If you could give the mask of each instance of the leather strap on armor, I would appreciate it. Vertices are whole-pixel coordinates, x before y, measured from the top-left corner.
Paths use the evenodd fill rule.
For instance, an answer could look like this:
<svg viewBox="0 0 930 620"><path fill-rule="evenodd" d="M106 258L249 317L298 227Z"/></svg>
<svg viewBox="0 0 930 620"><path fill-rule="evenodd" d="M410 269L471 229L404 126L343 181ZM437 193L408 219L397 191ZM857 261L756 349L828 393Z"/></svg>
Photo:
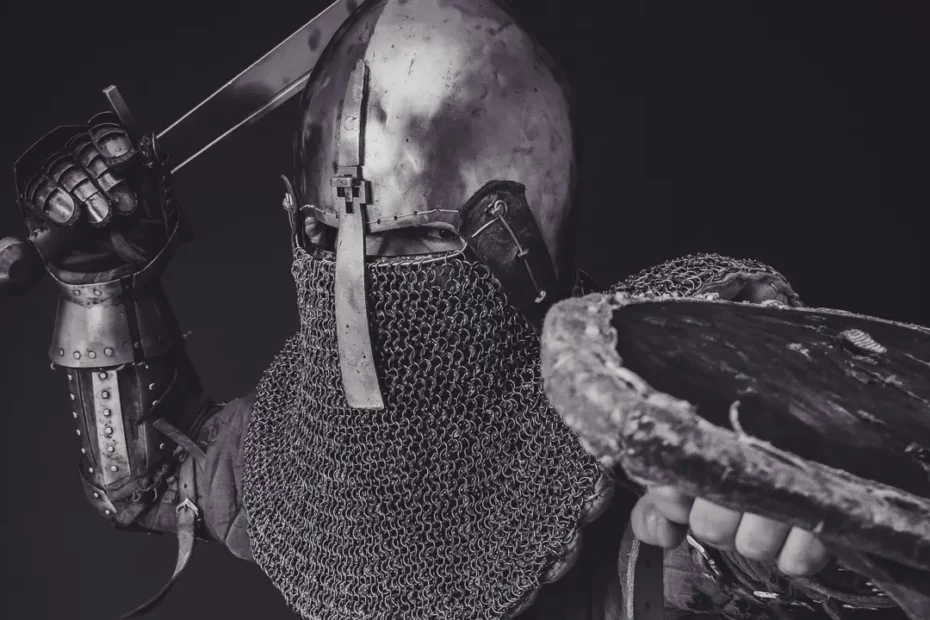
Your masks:
<svg viewBox="0 0 930 620"><path fill-rule="evenodd" d="M197 459L191 454L186 454L180 466L178 476L178 496L176 508L177 522L178 554L175 568L171 577L158 593L145 603L120 617L125 620L139 617L151 611L168 593L191 558L196 538L196 532L197 524L200 518L200 511L192 499L196 497L196 481Z"/></svg>
<svg viewBox="0 0 930 620"><path fill-rule="evenodd" d="M664 552L662 548L645 544L635 538L630 551L628 568L626 574L628 598L624 603L625 620L663 620L665 603L664 592Z"/></svg>
<svg viewBox="0 0 930 620"><path fill-rule="evenodd" d="M205 453L195 442L169 422L163 418L159 418L153 422L153 426L180 446L199 464L202 466L206 459Z"/></svg>
<svg viewBox="0 0 930 620"><path fill-rule="evenodd" d="M552 304L566 297L570 288L559 282L550 256L526 200L525 187L519 183L508 181L492 181L479 190L462 209L462 222L459 233L473 253L486 265L503 284L509 299L536 328L540 329L546 312Z"/></svg>

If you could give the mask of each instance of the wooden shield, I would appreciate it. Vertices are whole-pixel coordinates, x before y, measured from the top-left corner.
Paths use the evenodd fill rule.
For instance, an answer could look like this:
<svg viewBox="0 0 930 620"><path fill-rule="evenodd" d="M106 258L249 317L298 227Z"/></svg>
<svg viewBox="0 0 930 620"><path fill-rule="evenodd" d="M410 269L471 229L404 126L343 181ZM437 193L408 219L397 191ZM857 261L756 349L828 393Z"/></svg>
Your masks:
<svg viewBox="0 0 930 620"><path fill-rule="evenodd" d="M625 294L596 294L562 301L550 310L543 331L542 363L548 397L590 453L607 466L620 465L632 479L643 484L669 484L732 509L759 514L816 532L841 562L879 584L914 618L930 619L930 329L835 310L798 308L688 298L631 297Z"/></svg>

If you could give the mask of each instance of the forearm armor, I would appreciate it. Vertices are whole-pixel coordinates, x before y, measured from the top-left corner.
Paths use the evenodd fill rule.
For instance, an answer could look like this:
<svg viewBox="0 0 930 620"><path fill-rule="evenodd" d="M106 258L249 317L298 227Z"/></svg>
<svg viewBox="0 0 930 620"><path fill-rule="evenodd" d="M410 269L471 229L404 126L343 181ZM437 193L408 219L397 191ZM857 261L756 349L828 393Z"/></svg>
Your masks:
<svg viewBox="0 0 930 620"><path fill-rule="evenodd" d="M200 452L197 444L187 438L195 436L211 408L185 352L184 341L158 279L175 246L173 241L146 268L131 275L101 282L70 284L54 273L61 292L50 354L53 364L66 372L81 455L81 478L88 499L98 512L119 528L177 532L178 528L177 505L193 494L193 482L178 478L183 462Z"/></svg>

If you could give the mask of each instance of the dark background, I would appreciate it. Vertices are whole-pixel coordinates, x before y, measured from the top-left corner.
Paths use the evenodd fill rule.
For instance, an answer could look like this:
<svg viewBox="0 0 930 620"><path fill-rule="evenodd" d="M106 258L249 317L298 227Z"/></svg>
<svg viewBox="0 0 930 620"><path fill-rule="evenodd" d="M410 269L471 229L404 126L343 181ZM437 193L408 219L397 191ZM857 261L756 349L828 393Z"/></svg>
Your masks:
<svg viewBox="0 0 930 620"><path fill-rule="evenodd" d="M534 29L570 73L579 117L582 264L605 283L679 254L708 251L760 259L782 270L807 302L930 324L925 284L928 124L926 20L896 3L798 3L650 3L645 15L641 0L578 0L570 2L519 2ZM325 2L227 2L223 11L207 13L194 2L133 3L98 0L92 3L2 3L0 22L3 65L0 170L10 170L19 153L56 124L82 122L106 105L100 88L117 83L139 119L163 128L314 15ZM174 565L173 539L114 532L83 500L77 474L78 443L70 419L64 378L49 371L46 350L54 317L55 291L47 281L24 298L0 299L2 500L0 615L7 618L112 619L156 592ZM164 280L189 339L190 350L211 394L225 400L247 391L296 323L278 175L290 165L290 105L187 167L175 182L200 238L180 251ZM202 545L173 594L150 618L292 619L261 571L215 546ZM0 214L0 235L21 233L10 184Z"/></svg>

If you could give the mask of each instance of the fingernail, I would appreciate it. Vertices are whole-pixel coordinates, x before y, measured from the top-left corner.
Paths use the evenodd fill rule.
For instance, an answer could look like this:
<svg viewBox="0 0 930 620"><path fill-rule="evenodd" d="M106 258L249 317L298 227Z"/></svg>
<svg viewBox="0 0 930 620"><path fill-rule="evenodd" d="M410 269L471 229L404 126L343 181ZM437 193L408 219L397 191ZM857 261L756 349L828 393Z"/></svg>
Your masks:
<svg viewBox="0 0 930 620"><path fill-rule="evenodd" d="M647 529L652 536L657 539L658 537L658 532L660 525L660 516L656 511L651 511L647 516L646 521Z"/></svg>

